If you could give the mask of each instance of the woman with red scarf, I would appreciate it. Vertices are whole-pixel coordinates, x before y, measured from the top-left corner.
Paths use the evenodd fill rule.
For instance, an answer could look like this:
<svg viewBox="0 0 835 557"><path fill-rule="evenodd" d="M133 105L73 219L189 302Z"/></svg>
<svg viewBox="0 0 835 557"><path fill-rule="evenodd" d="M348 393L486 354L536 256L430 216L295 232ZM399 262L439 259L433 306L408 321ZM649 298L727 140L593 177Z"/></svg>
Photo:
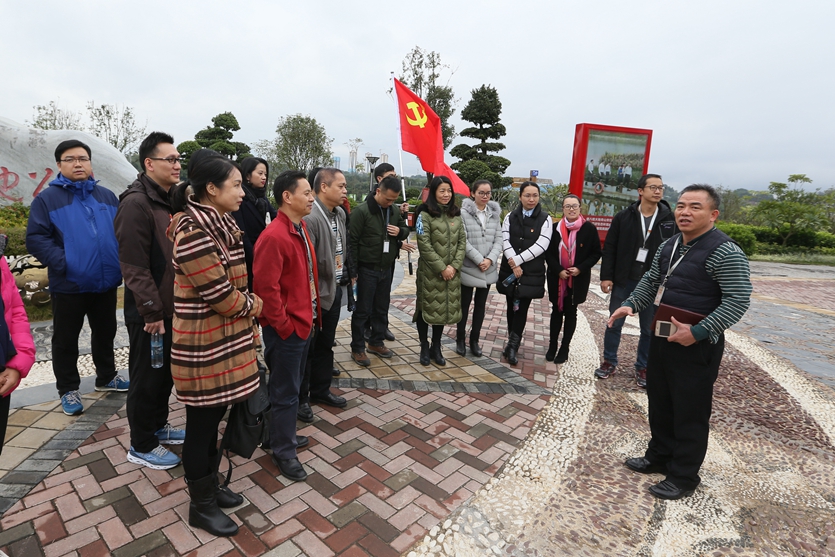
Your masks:
<svg viewBox="0 0 835 557"><path fill-rule="evenodd" d="M563 200L563 218L554 225L551 243L547 252L548 270L547 274L549 295L552 306L550 322L550 339L546 360L561 364L568 360L570 342L576 329L577 315L577 306L586 300L591 278L590 269L601 259L602 251L597 229L591 222L586 220L580 212L581 204L579 197L570 193ZM562 342L557 352L557 341L564 319L565 324Z"/></svg>

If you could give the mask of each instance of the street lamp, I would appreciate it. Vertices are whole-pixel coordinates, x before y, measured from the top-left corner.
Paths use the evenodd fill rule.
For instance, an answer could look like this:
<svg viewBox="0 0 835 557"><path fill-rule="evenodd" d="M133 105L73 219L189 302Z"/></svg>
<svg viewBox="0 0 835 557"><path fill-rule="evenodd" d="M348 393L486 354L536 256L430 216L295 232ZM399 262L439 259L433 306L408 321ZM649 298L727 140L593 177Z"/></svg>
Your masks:
<svg viewBox="0 0 835 557"><path fill-rule="evenodd" d="M369 154L365 157L369 164L370 180L370 193L374 194L373 193L375 188L374 179L373 173L375 164L380 158Z"/></svg>

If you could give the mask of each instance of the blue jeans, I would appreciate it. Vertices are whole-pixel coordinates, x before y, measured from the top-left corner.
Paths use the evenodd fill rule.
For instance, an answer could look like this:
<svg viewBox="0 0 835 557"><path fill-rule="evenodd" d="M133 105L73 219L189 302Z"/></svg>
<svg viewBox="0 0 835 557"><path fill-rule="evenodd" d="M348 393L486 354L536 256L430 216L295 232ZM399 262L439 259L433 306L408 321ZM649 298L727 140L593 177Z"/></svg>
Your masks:
<svg viewBox="0 0 835 557"><path fill-rule="evenodd" d="M635 368L646 368L649 354L650 341L652 335L651 326L656 308L655 304L652 304L639 313L640 330L641 330L638 346L637 356ZM604 360L614 365L618 364L617 354L621 337L621 333L625 318L615 321L612 327L607 328L604 337L604 349L603 356ZM610 314L620 307L625 299L632 293L639 281L629 281L620 285L614 284L611 293L609 307Z"/></svg>
<svg viewBox="0 0 835 557"><path fill-rule="evenodd" d="M390 301L392 276L390 268L380 271L366 267L358 266L356 307L352 315L351 325L352 335L351 350L355 353L363 353L366 348L363 332L364 327L369 318L371 322L371 335L367 345L378 347L384 346L385 332L388 322L387 318Z"/></svg>
<svg viewBox="0 0 835 557"><path fill-rule="evenodd" d="M303 377L310 337L303 339L294 332L286 339L282 339L271 326L263 326L263 338L265 345L265 360L270 370L269 391L271 408L270 415L270 447L277 459L296 459L296 417L298 412L300 387Z"/></svg>

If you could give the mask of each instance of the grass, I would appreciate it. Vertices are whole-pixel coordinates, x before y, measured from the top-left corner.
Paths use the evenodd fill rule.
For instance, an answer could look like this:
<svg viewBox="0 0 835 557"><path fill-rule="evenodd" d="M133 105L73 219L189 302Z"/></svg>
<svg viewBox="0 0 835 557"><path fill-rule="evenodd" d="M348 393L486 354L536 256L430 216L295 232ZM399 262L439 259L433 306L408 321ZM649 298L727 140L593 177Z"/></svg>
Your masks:
<svg viewBox="0 0 835 557"><path fill-rule="evenodd" d="M835 255L813 254L797 252L796 253L776 254L757 254L750 257L750 260L755 261L773 262L777 263L794 264L814 265L835 266Z"/></svg>
<svg viewBox="0 0 835 557"><path fill-rule="evenodd" d="M37 305L24 299L24 306L30 323L52 320L52 307L50 302L44 305ZM124 306L124 288L120 287L117 292L117 309L122 309Z"/></svg>

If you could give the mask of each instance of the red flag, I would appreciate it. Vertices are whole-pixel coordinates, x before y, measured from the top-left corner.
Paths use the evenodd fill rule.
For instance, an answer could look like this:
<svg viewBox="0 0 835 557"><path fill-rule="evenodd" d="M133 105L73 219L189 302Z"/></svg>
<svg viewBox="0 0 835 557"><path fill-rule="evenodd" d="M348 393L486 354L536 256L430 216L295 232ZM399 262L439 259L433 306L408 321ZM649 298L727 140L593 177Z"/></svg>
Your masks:
<svg viewBox="0 0 835 557"><path fill-rule="evenodd" d="M441 122L439 118L429 105L405 86L399 80L394 79L396 99L400 121L402 149L419 157L422 169L435 175L444 175L451 179L454 192L468 197L471 193L468 187L444 161L444 153Z"/></svg>

